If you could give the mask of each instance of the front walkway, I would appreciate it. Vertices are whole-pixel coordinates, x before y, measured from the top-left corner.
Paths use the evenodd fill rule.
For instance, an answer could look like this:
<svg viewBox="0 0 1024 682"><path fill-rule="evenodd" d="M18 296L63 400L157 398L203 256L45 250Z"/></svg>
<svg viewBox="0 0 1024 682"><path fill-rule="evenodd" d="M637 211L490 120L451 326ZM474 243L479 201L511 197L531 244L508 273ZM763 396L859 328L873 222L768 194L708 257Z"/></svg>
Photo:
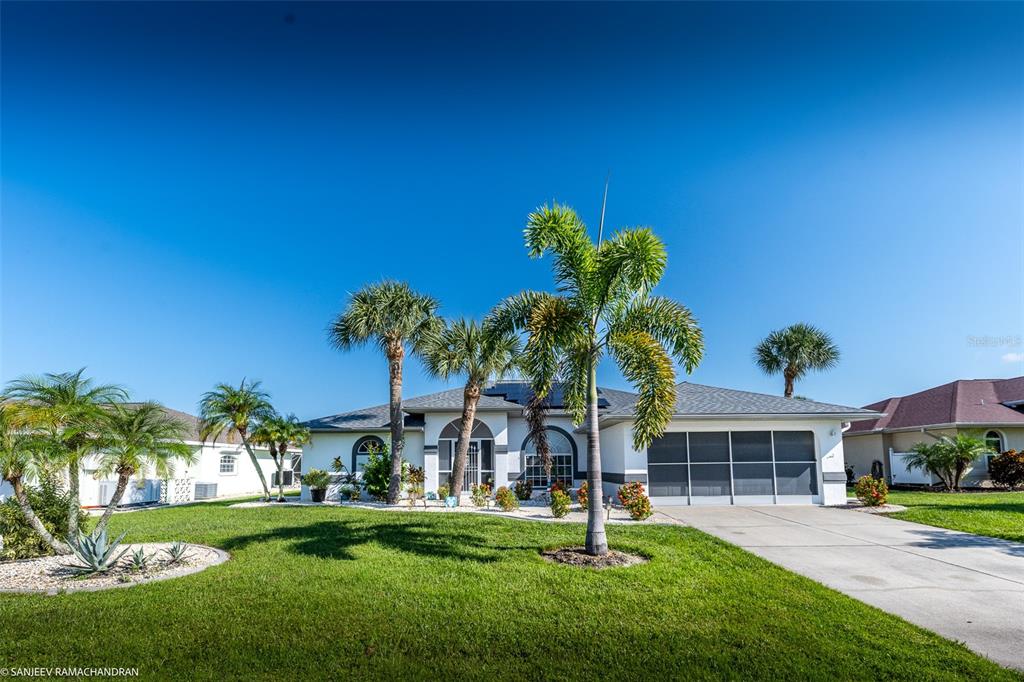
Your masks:
<svg viewBox="0 0 1024 682"><path fill-rule="evenodd" d="M658 507L657 511L743 548L777 564L946 637L966 644L969 648L1005 666L1024 670L1024 544L1016 543L850 511L811 506L771 507Z"/></svg>

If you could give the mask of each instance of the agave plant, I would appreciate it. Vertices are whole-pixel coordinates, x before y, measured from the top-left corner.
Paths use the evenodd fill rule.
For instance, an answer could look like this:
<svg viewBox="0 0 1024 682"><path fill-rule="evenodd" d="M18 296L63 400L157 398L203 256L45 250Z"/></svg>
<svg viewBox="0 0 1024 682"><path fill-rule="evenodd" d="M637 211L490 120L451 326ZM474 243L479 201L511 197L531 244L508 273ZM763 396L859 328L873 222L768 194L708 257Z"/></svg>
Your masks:
<svg viewBox="0 0 1024 682"><path fill-rule="evenodd" d="M89 575L106 572L115 566L129 548L125 547L119 552L117 551L126 533L123 533L110 543L107 533L105 529L87 536L79 532L77 547L74 543L67 543L71 551L80 563L67 565L76 575Z"/></svg>
<svg viewBox="0 0 1024 682"><path fill-rule="evenodd" d="M144 572L148 567L150 556L146 555L142 547L138 547L131 556L131 569L136 572Z"/></svg>
<svg viewBox="0 0 1024 682"><path fill-rule="evenodd" d="M188 545L180 541L176 541L168 548L164 550L169 557L168 564L176 564L182 561L186 556L186 550L188 549Z"/></svg>

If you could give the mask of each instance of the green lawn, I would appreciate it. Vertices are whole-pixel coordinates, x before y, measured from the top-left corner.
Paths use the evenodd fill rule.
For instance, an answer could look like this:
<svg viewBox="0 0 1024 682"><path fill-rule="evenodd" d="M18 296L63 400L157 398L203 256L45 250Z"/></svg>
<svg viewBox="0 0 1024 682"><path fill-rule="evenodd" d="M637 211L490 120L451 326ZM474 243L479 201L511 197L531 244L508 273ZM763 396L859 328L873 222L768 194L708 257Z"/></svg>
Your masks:
<svg viewBox="0 0 1024 682"><path fill-rule="evenodd" d="M134 541L181 539L226 548L234 559L200 574L128 589L53 597L0 595L0 667L55 666L138 666L143 678L236 679L406 679L669 679L1022 679L953 643L784 570L693 529L655 526L609 528L611 545L650 556L648 565L598 572L554 565L539 558L541 548L579 543L584 528L460 514L391 513L330 507L230 509L220 503L115 516L113 526Z"/></svg>
<svg viewBox="0 0 1024 682"><path fill-rule="evenodd" d="M945 493L892 491L889 496L890 502L908 507L907 511L891 514L895 518L982 535L1024 542L1024 492L980 493Z"/></svg>

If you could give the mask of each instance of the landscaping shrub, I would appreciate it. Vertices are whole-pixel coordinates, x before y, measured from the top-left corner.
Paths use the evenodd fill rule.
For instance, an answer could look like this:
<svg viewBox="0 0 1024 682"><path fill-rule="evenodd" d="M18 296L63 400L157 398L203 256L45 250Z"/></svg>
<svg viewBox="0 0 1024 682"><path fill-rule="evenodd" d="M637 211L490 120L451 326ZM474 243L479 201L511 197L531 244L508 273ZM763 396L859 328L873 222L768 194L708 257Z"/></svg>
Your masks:
<svg viewBox="0 0 1024 682"><path fill-rule="evenodd" d="M589 496L588 497L589 490L587 481L584 481L581 485L577 491L577 500L579 504L583 509L587 508Z"/></svg>
<svg viewBox="0 0 1024 682"><path fill-rule="evenodd" d="M447 484L438 486L437 492L438 498L442 501L450 495L450 488Z"/></svg>
<svg viewBox="0 0 1024 682"><path fill-rule="evenodd" d="M1024 485L1024 452L1019 452L1015 449L1011 449L996 456L990 461L990 477L994 483L1011 488Z"/></svg>
<svg viewBox="0 0 1024 682"><path fill-rule="evenodd" d="M417 500L421 499L424 495L424 491L425 473L422 467L409 466L407 488L410 506L414 505Z"/></svg>
<svg viewBox="0 0 1024 682"><path fill-rule="evenodd" d="M310 470L303 475L302 481L309 489L325 490L329 484L330 480L330 476L326 471L314 468Z"/></svg>
<svg viewBox="0 0 1024 682"><path fill-rule="evenodd" d="M34 531L25 519L19 506L13 496L0 505L0 536L3 542L0 551L0 560L10 560L28 558L53 554L52 550ZM39 486L25 486L25 491L35 512L49 532L57 538L64 538L68 524L69 496L65 490L54 481L44 479ZM79 510L79 528L85 528L88 517L86 512Z"/></svg>
<svg viewBox="0 0 1024 682"><path fill-rule="evenodd" d="M638 481L622 485L618 491L618 497L623 506L634 520L642 520L651 516L653 512L651 506L650 501L646 494L643 484Z"/></svg>
<svg viewBox="0 0 1024 682"><path fill-rule="evenodd" d="M551 509L552 513L555 518L560 518L565 516L569 513L571 504L571 497L563 490L552 486L550 495L551 501Z"/></svg>
<svg viewBox="0 0 1024 682"><path fill-rule="evenodd" d="M491 492L491 486L485 483L483 484L474 484L471 488L471 500L476 507L482 507L486 505L486 502Z"/></svg>
<svg viewBox="0 0 1024 682"><path fill-rule="evenodd" d="M519 507L519 501L516 495L506 486L500 486L495 493L495 499L500 508L506 512L511 511Z"/></svg>
<svg viewBox="0 0 1024 682"><path fill-rule="evenodd" d="M362 482L365 489L374 499L381 500L386 499L390 481L392 461L388 446L376 448L371 448L362 473ZM401 481L403 485L407 481L409 473L409 463L403 459L401 470Z"/></svg>
<svg viewBox="0 0 1024 682"><path fill-rule="evenodd" d="M883 479L876 479L869 475L866 475L859 478L856 482L854 488L856 497L866 506L873 507L885 504L887 500L888 490L887 485Z"/></svg>
<svg viewBox="0 0 1024 682"><path fill-rule="evenodd" d="M532 484L525 480L517 480L514 485L514 493L518 500L523 501L529 500L532 494Z"/></svg>
<svg viewBox="0 0 1024 682"><path fill-rule="evenodd" d="M569 494L569 490L567 486L562 482L557 480L553 483L552 483L549 489L549 492L560 491L564 493Z"/></svg>

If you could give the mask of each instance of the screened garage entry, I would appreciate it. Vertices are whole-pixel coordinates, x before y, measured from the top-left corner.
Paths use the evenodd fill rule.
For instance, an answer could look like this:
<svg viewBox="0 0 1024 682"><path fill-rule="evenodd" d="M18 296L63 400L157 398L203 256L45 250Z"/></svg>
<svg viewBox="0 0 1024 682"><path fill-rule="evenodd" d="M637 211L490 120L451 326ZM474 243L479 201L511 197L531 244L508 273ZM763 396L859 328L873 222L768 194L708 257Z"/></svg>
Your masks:
<svg viewBox="0 0 1024 682"><path fill-rule="evenodd" d="M651 444L647 449L649 493L657 504L820 504L820 497L814 434L810 431L667 432Z"/></svg>

